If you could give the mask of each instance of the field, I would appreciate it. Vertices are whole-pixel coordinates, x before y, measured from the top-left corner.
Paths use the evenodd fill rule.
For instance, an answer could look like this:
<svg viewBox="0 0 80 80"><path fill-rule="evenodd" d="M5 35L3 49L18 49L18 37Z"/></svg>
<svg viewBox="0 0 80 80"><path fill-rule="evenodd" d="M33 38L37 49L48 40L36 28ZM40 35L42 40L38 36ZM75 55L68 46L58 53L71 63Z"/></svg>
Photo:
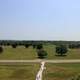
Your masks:
<svg viewBox="0 0 80 80"><path fill-rule="evenodd" d="M39 64L28 63L25 65L0 65L0 80L35 80L36 75L39 69L40 64L39 66Z"/></svg>
<svg viewBox="0 0 80 80"><path fill-rule="evenodd" d="M76 63L72 64L46 64L46 69L43 74L43 80L72 80L72 77L76 78L79 74L80 76L80 64L74 64ZM77 78L76 80L78 80ZM80 79L79 78L79 80L80 80Z"/></svg>
<svg viewBox="0 0 80 80"><path fill-rule="evenodd" d="M1 55L0 53L0 58L1 60L6 59L10 60L10 59L14 60L15 58L15 60L20 59L18 60L24 59L22 60L34 59L38 59L36 51L36 49L31 48L33 47L26 48L22 46L16 47L18 48L13 48L10 46L6 46L5 48L4 46L4 51ZM67 54L67 56L61 56L63 57L59 56L54 56L56 55L55 50L55 46L53 45L45 45L44 48L46 50L48 54L47 58L45 59L80 59L80 49L76 49L70 50L70 48Z"/></svg>
<svg viewBox="0 0 80 80"><path fill-rule="evenodd" d="M34 59L38 59L36 51L36 49L31 48L33 47L26 48L22 46L18 46L17 48L13 48L10 46L6 46L5 48L4 46L4 51L1 55L0 53L0 60L6 59L11 60L9 59L15 60L13 59L17 60L20 59L18 60L24 59L22 60ZM45 59L80 59L80 49L76 49L70 50L70 48L67 54L67 56L61 56L63 57L59 56L55 56L56 52L55 54L55 46L53 45L45 45L44 48L46 50L48 54L47 58Z"/></svg>
<svg viewBox="0 0 80 80"><path fill-rule="evenodd" d="M15 60L20 59L18 60L25 59L36 59L37 56L35 52L37 52L35 50L30 47L31 48L26 48L22 46L16 47L18 48L13 48L10 46L6 46L5 48L4 46L4 51L1 55L0 53L0 59L10 59L8 60L13 59L11 60L17 59Z"/></svg>

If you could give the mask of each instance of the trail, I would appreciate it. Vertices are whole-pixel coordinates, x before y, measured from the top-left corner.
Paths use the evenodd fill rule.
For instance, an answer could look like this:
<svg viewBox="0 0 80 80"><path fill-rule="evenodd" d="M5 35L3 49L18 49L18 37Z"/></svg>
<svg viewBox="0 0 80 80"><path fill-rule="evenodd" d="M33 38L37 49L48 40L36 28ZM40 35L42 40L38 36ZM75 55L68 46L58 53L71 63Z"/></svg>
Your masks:
<svg viewBox="0 0 80 80"><path fill-rule="evenodd" d="M11 64L18 63L25 63L23 64L30 63L40 63L44 61L44 62L49 63L80 63L80 59L72 59L74 60L70 59L72 60L0 60L0 64L3 63L13 63Z"/></svg>
<svg viewBox="0 0 80 80"><path fill-rule="evenodd" d="M36 80L42 80L42 75L44 68L45 70L44 64L45 66L45 62L41 62L41 66L39 71L38 72L36 76Z"/></svg>

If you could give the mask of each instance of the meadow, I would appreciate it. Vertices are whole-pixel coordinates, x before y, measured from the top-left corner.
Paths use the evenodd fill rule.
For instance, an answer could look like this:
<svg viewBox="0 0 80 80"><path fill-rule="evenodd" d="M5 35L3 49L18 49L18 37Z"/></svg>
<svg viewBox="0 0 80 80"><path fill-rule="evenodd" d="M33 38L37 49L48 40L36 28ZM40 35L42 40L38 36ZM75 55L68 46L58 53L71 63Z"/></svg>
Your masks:
<svg viewBox="0 0 80 80"><path fill-rule="evenodd" d="M26 60L30 59L28 60L33 59L31 60L35 59L38 59L37 53L35 48L34 50L33 47L30 46L29 48L25 48L24 46L18 46L17 48L13 48L10 46L3 46L4 50L3 53L0 54L0 60L6 60L4 59L11 60L19 60L17 59L22 60ZM68 51L67 56L56 56L55 50L55 46L53 45L44 45L44 50L46 50L48 54L47 58L45 59L54 59L52 60L57 59L80 59L80 49L68 49Z"/></svg>
<svg viewBox="0 0 80 80"><path fill-rule="evenodd" d="M13 65L0 65L0 80L35 80L37 72L38 72L39 68L40 65L38 64L28 63L25 65L15 65L17 64Z"/></svg>
<svg viewBox="0 0 80 80"><path fill-rule="evenodd" d="M75 63L73 64L68 64L70 63L66 64L48 64L48 63L44 66L46 66L46 70L44 70L43 76L43 80L80 80L80 78L78 79L76 79L78 76L80 77L80 64ZM74 79L72 79L73 77Z"/></svg>

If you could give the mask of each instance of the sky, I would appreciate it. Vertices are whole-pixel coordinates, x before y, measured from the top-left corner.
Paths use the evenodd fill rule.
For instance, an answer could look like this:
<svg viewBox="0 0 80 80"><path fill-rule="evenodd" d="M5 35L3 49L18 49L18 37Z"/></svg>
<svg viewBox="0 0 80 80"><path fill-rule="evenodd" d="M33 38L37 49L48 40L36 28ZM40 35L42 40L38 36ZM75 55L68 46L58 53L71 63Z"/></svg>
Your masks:
<svg viewBox="0 0 80 80"><path fill-rule="evenodd" d="M80 41L80 0L0 0L0 40L67 40L71 41L75 40L76 41Z"/></svg>

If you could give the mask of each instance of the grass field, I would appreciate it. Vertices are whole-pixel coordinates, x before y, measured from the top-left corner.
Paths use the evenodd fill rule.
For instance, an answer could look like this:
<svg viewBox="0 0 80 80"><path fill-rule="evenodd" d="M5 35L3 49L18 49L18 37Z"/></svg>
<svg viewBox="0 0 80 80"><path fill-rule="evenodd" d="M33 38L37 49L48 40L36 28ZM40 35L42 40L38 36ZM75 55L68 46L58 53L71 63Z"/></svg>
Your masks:
<svg viewBox="0 0 80 80"><path fill-rule="evenodd" d="M0 59L13 59L11 60L16 59L17 61L17 59L21 60L22 59L36 59L37 55L36 54L36 50L31 48L30 46L30 48L26 48L22 46L21 47L13 48L10 46L6 47L8 46L4 47L4 51L1 55L0 53Z"/></svg>
<svg viewBox="0 0 80 80"><path fill-rule="evenodd" d="M22 46L21 48L20 46L16 48L15 49L10 46L9 47L5 46L7 47L4 47L4 51L1 55L0 53L0 57L1 61L3 59L10 59L8 60L13 59L21 59L19 60L24 59L22 60L31 59L38 59L36 51L36 49L31 48L33 47L26 48ZM61 56L55 56L56 52L55 54L55 46L53 45L45 45L44 48L47 52L48 53L48 57L45 59L80 59L80 49L76 49L70 50L69 51L67 54L67 56L59 57Z"/></svg>
<svg viewBox="0 0 80 80"><path fill-rule="evenodd" d="M0 65L0 80L35 80L36 75L39 69L40 64L39 66L39 64L35 64L31 63L33 64L29 63L26 65L6 65L4 66Z"/></svg>
<svg viewBox="0 0 80 80"><path fill-rule="evenodd" d="M43 80L72 80L72 77L76 78L79 74L80 76L80 64L46 64L46 69L43 74Z"/></svg>

